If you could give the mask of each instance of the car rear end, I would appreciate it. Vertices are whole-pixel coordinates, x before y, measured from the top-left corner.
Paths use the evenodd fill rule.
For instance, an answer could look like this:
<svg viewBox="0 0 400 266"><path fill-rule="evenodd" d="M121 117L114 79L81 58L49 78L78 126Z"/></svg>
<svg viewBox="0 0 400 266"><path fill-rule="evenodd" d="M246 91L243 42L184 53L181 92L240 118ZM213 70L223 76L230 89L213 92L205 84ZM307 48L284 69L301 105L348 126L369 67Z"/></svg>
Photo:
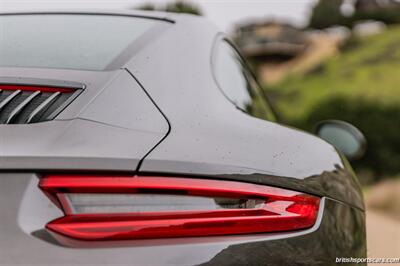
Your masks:
<svg viewBox="0 0 400 266"><path fill-rule="evenodd" d="M217 133L223 123L227 132L234 128L229 119L208 121L214 110L192 119L204 129L191 128L191 123L175 121L180 115L174 115L152 91L156 86L143 87L140 68L135 71L135 64L153 69L161 80L170 76L164 63L152 62L147 53L134 57L144 47L159 49L150 45L172 27L173 21L160 15L113 13L47 13L5 14L0 16L3 31L0 68L0 259L0 265L265 265L333 265L334 258L365 254L364 214L362 207L349 200L359 194L344 186L341 193L333 193L323 180L328 174L317 175L313 178L287 178L265 173L255 175L256 170L229 163L211 165L205 157L195 157L206 152L212 161L222 151L198 141L208 126L210 145L216 137L219 143L224 143ZM343 180L339 165L328 178L338 176L335 184ZM268 125L268 129L279 130L283 139L287 129ZM339 163L339 155L326 152L324 147L321 154L333 156ZM191 155L173 151L185 148ZM161 157L155 150L175 158ZM302 136L305 141L312 142L309 137ZM161 65L165 71L156 71ZM160 82L167 88L171 84ZM67 39L64 32L72 34ZM258 125L261 120L251 120ZM175 139L182 141L177 146ZM242 149L227 145L231 149Z"/></svg>

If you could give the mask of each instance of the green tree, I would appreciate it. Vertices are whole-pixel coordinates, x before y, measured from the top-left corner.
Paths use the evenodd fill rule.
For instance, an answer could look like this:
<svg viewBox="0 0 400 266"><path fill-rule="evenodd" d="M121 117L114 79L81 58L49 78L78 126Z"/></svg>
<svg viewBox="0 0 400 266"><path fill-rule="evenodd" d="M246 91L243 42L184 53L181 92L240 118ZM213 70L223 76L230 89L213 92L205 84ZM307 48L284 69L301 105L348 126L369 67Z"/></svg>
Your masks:
<svg viewBox="0 0 400 266"><path fill-rule="evenodd" d="M142 10L151 11L156 10L156 6L154 4L150 3L146 3L142 4L134 8L135 9Z"/></svg>
<svg viewBox="0 0 400 266"><path fill-rule="evenodd" d="M197 15L202 15L202 13L200 9L197 5L184 1L181 0L173 2L167 4L166 9L166 11L171 12L181 13L185 13Z"/></svg>
<svg viewBox="0 0 400 266"><path fill-rule="evenodd" d="M399 24L400 22L400 7L396 7L392 8L378 8L374 10L360 11L356 11L352 18L353 21L370 20L374 20L381 21L387 24Z"/></svg>
<svg viewBox="0 0 400 266"><path fill-rule="evenodd" d="M175 0L177 1L170 2L163 6L157 6L151 3L146 3L139 6L134 9L145 10L152 10L163 11L179 13L185 13L197 15L202 15L202 12L200 8L196 5L187 1L179 0Z"/></svg>
<svg viewBox="0 0 400 266"><path fill-rule="evenodd" d="M321 29L336 25L346 25L347 18L343 16L340 9L343 2L343 0L319 0L317 4L313 7L311 16L309 24L309 27L319 29Z"/></svg>

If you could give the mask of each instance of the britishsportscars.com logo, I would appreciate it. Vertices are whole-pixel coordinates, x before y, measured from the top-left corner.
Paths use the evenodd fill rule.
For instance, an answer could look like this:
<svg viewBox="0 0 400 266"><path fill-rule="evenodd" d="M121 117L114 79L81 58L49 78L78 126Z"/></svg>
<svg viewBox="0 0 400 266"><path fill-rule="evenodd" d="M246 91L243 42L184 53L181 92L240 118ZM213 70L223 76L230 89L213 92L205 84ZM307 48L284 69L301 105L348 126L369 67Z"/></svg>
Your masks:
<svg viewBox="0 0 400 266"><path fill-rule="evenodd" d="M394 258L364 258L346 257L337 257L336 259L336 263L366 263L370 264L377 263L388 263L386 264L400 263L400 257Z"/></svg>

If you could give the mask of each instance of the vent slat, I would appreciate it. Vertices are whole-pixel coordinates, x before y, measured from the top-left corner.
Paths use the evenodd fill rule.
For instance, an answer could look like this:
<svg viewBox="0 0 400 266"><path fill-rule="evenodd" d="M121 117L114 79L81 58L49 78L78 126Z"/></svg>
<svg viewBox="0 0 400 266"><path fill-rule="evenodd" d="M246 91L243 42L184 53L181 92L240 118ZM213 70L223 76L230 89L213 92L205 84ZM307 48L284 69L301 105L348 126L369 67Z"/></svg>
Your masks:
<svg viewBox="0 0 400 266"><path fill-rule="evenodd" d="M12 122L24 108L25 107L36 97L42 92L40 91L36 91L30 95L22 102L16 107L12 111L8 117L5 123L6 124L8 124Z"/></svg>
<svg viewBox="0 0 400 266"><path fill-rule="evenodd" d="M16 90L1 102L0 103L0 111L17 96L21 93L21 90Z"/></svg>
<svg viewBox="0 0 400 266"><path fill-rule="evenodd" d="M43 122L52 120L78 96L84 89L84 84L73 84L77 86L66 87L67 82L61 82L59 87L52 85L47 85L39 83L35 80L35 84L24 83L20 79L17 83L12 83L8 80L2 83L0 78L0 127L4 124L26 124Z"/></svg>
<svg viewBox="0 0 400 266"><path fill-rule="evenodd" d="M59 92L55 92L44 101L35 109L32 112L29 116L26 122L26 123L30 123L35 122L40 115L56 100L61 93Z"/></svg>

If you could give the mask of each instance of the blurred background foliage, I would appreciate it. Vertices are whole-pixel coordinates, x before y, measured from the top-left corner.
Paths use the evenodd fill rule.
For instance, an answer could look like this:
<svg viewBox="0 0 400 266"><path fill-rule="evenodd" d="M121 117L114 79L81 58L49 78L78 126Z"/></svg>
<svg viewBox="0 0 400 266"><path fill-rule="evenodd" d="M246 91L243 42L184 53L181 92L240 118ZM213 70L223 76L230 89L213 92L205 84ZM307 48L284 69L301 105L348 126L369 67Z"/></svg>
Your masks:
<svg viewBox="0 0 400 266"><path fill-rule="evenodd" d="M175 0L177 1L172 1L167 3L163 5L156 5L150 2L149 3L145 3L136 7L133 7L136 9L143 10L172 12L179 13L184 13L196 15L202 15L202 13L201 8L197 5L193 3L181 0Z"/></svg>
<svg viewBox="0 0 400 266"><path fill-rule="evenodd" d="M309 26L311 28L323 29L335 25L340 25L350 27L362 20L374 20L381 21L387 24L395 24L400 23L400 10L398 6L398 1L394 0L342 0L319 0L312 10Z"/></svg>
<svg viewBox="0 0 400 266"><path fill-rule="evenodd" d="M358 127L366 136L368 143L368 150L364 157L352 163L363 184L369 184L398 175L400 169L400 23L400 2L392 0L383 1L375 0L320 0L312 8L308 27L301 28L291 25L286 22L270 20L248 22L237 27L233 35L242 52L251 62L267 94L285 123L311 132L319 121L330 119L344 120Z"/></svg>
<svg viewBox="0 0 400 266"><path fill-rule="evenodd" d="M272 95L277 108L287 123L310 132L318 121L329 119L337 119L347 121L359 128L366 136L368 143L368 149L365 157L352 163L364 184L373 183L382 179L394 176L400 172L400 33L400 27L393 22L400 21L400 10L372 10L362 13L354 12L354 16L348 17L341 16L338 7L342 1L338 0L330 1L322 0L314 9L310 22L310 26L325 27L337 26L333 20L344 17L344 25L353 26L353 31L349 27L349 35L338 47L337 52L305 72L296 74L289 74L279 82L271 85L265 84L265 90ZM365 33L356 33L358 17L392 24L383 28L381 24L369 24L372 30L368 33L368 25ZM321 7L322 3L327 6Z"/></svg>

